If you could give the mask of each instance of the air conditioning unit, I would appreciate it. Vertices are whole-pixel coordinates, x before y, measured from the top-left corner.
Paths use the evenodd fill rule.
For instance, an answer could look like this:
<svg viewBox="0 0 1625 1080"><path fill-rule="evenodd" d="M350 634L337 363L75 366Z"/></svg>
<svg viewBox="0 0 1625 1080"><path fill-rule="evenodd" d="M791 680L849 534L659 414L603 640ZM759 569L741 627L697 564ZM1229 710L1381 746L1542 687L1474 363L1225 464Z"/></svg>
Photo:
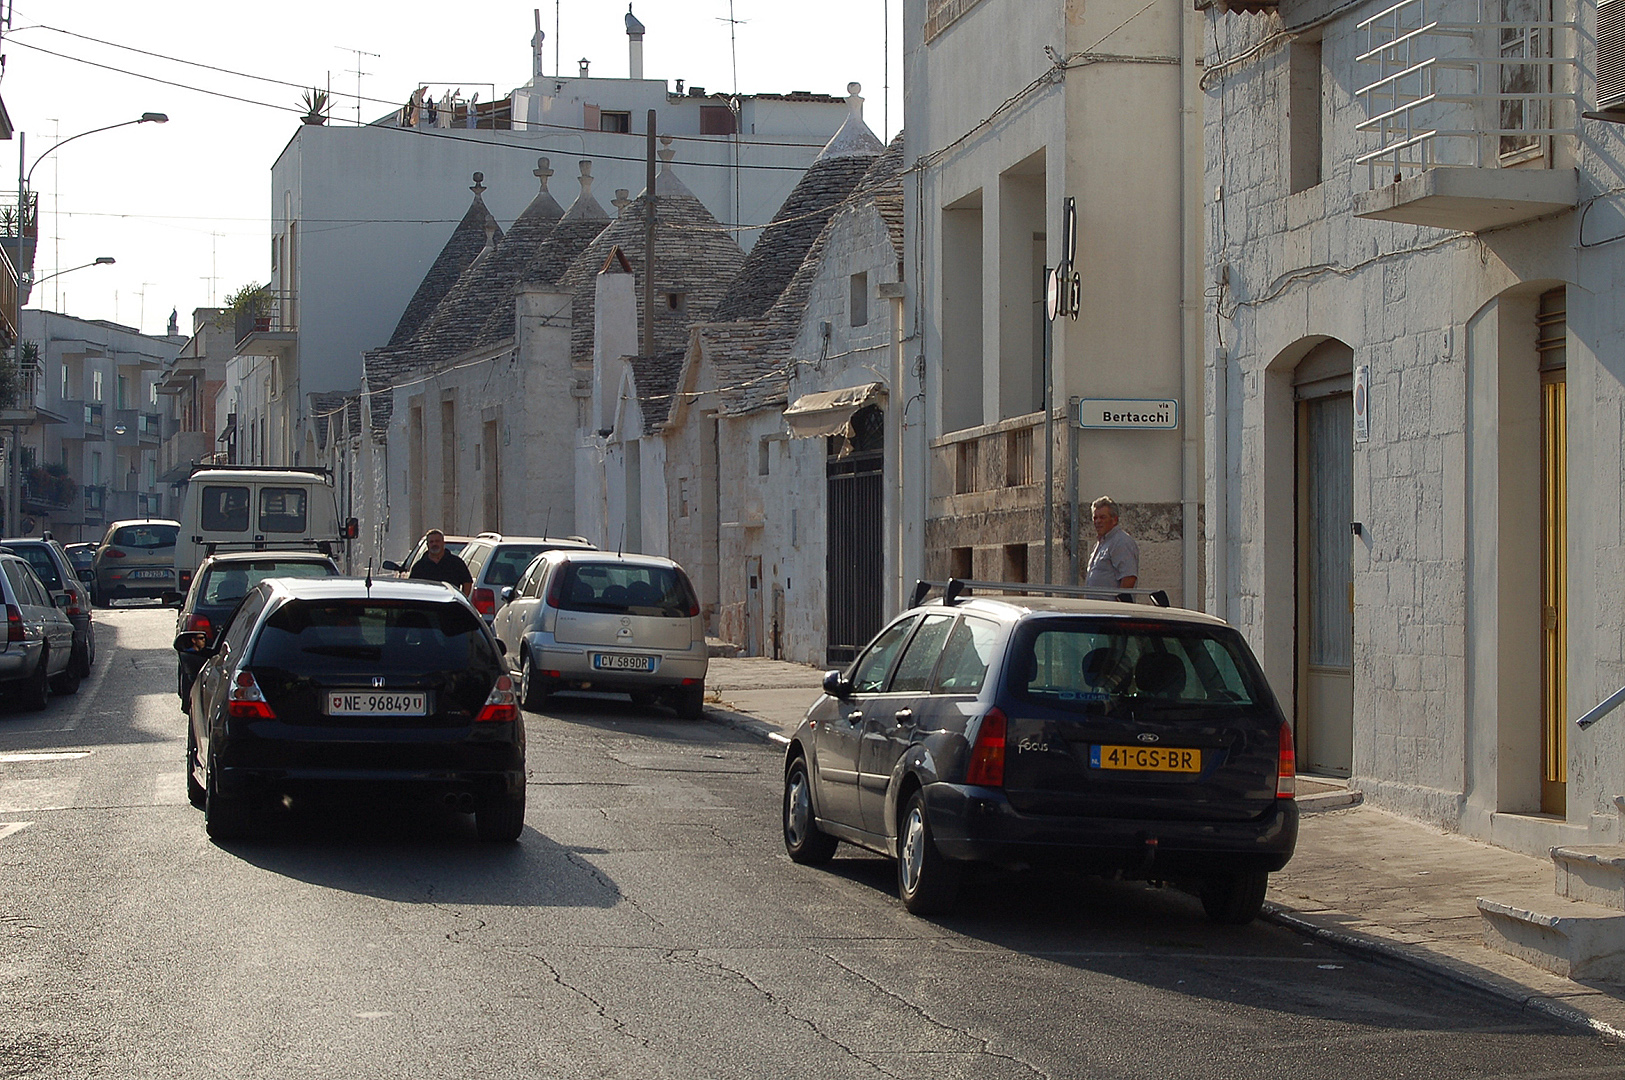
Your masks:
<svg viewBox="0 0 1625 1080"><path fill-rule="evenodd" d="M1597 106L1599 111L1625 110L1625 0L1598 0Z"/></svg>

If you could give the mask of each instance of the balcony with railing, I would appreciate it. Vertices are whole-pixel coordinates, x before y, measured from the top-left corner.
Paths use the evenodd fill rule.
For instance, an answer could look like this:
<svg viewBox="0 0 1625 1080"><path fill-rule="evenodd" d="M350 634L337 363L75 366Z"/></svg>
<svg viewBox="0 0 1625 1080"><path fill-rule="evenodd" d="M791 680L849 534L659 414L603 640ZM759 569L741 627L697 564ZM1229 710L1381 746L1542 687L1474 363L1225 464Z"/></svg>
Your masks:
<svg viewBox="0 0 1625 1080"><path fill-rule="evenodd" d="M1573 167L1581 108L1577 55L1579 36L1575 22L1552 19L1540 0L1404 0L1359 23L1361 78L1357 95L1366 116L1356 127L1367 135L1369 149L1355 157L1370 190L1355 192L1355 216L1475 232L1519 223L1576 206L1579 176Z"/></svg>
<svg viewBox="0 0 1625 1080"><path fill-rule="evenodd" d="M291 355L297 336L298 319L296 297L292 291L275 291L267 289L260 292L257 302L244 304L235 313L235 339L239 355Z"/></svg>
<svg viewBox="0 0 1625 1080"><path fill-rule="evenodd" d="M91 404L87 403L83 407L83 414L84 438L98 440L104 439L106 435L105 418L105 406L99 403Z"/></svg>
<svg viewBox="0 0 1625 1080"><path fill-rule="evenodd" d="M0 247L13 267L15 279L22 284L21 304L27 304L27 282L32 280L38 229L38 207L37 192L24 190L20 203L15 193L8 197L0 197Z"/></svg>
<svg viewBox="0 0 1625 1080"><path fill-rule="evenodd" d="M0 357L0 365L4 365L3 375L10 378L0 378L0 424L32 425L36 420L37 401L43 382L43 370L36 360L26 359L19 363L7 357Z"/></svg>
<svg viewBox="0 0 1625 1080"><path fill-rule="evenodd" d="M182 431L165 440L159 449L158 478L160 483L177 483L188 479L194 465L207 463L216 450L209 433L205 431Z"/></svg>

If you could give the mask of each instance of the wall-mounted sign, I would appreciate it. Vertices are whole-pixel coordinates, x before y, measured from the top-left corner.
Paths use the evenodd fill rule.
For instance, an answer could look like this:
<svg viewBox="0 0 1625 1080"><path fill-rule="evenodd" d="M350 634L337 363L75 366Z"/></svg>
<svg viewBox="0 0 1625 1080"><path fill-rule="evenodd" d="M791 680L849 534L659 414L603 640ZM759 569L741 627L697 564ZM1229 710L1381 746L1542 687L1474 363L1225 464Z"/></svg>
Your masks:
<svg viewBox="0 0 1625 1080"><path fill-rule="evenodd" d="M1369 365L1361 365L1356 367L1354 374L1353 407L1354 441L1358 443L1366 443L1369 438L1369 410L1370 370Z"/></svg>
<svg viewBox="0 0 1625 1080"><path fill-rule="evenodd" d="M1136 429L1166 430L1178 428L1178 402L1172 399L1083 399L1078 402L1077 426L1087 429Z"/></svg>

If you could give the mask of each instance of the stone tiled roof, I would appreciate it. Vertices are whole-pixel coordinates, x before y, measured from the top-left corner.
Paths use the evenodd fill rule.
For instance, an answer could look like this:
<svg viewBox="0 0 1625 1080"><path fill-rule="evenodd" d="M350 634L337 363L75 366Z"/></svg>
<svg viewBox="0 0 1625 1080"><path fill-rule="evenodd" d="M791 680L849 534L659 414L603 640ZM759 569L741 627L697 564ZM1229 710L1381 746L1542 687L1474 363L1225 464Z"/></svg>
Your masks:
<svg viewBox="0 0 1625 1080"><path fill-rule="evenodd" d="M636 357L631 359L635 385L646 429L651 432L662 427L669 421L686 354L686 349L673 349L652 357Z"/></svg>
<svg viewBox="0 0 1625 1080"><path fill-rule="evenodd" d="M537 284L554 287L577 257L610 224L610 217L593 195L590 162L581 161L581 192L540 243L532 247L529 258L513 284ZM514 335L514 316L512 302L499 305L488 314L475 340L475 348L489 347Z"/></svg>
<svg viewBox="0 0 1625 1080"><path fill-rule="evenodd" d="M670 169L670 148L661 152L666 164L657 178L655 285L657 300L671 293L681 294L682 303L675 311L663 305L654 314L654 342L656 354L686 346L690 325L709 319L744 260L743 252L711 214ZM641 277L645 263L645 225L648 203L647 192L621 208L620 216L582 251L559 281L564 290L573 293L572 360L591 361L594 329L595 277L614 248L619 247L640 279L636 292L640 321L643 301Z"/></svg>
<svg viewBox="0 0 1625 1080"><path fill-rule="evenodd" d="M853 192L884 148L861 118L861 100L853 83L852 112L781 206L752 249L713 317L719 322L759 317L767 312L792 279L838 204Z"/></svg>
<svg viewBox="0 0 1625 1080"><path fill-rule="evenodd" d="M475 172L474 200L426 275L402 315L388 344L390 348L404 344L430 315L461 275L485 247L486 225L496 225L496 221L485 206L481 197L483 174Z"/></svg>
<svg viewBox="0 0 1625 1080"><path fill-rule="evenodd" d="M359 399L354 392L335 391L309 394L309 415L314 419L316 428L316 442L319 449L326 449L329 444L329 436L333 424L344 426L339 414L351 407L355 409L351 431L359 424Z"/></svg>

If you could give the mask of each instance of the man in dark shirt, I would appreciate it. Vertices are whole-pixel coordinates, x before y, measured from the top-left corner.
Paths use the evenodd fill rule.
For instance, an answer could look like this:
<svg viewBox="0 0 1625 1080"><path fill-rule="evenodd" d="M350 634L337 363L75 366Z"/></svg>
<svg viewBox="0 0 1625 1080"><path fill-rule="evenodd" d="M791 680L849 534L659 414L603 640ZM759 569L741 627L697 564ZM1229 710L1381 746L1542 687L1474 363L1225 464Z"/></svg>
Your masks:
<svg viewBox="0 0 1625 1080"><path fill-rule="evenodd" d="M414 579L438 581L456 586L467 596L471 591L472 577L466 564L458 555L446 550L443 531L431 528L425 535L426 552L410 569L409 578Z"/></svg>

